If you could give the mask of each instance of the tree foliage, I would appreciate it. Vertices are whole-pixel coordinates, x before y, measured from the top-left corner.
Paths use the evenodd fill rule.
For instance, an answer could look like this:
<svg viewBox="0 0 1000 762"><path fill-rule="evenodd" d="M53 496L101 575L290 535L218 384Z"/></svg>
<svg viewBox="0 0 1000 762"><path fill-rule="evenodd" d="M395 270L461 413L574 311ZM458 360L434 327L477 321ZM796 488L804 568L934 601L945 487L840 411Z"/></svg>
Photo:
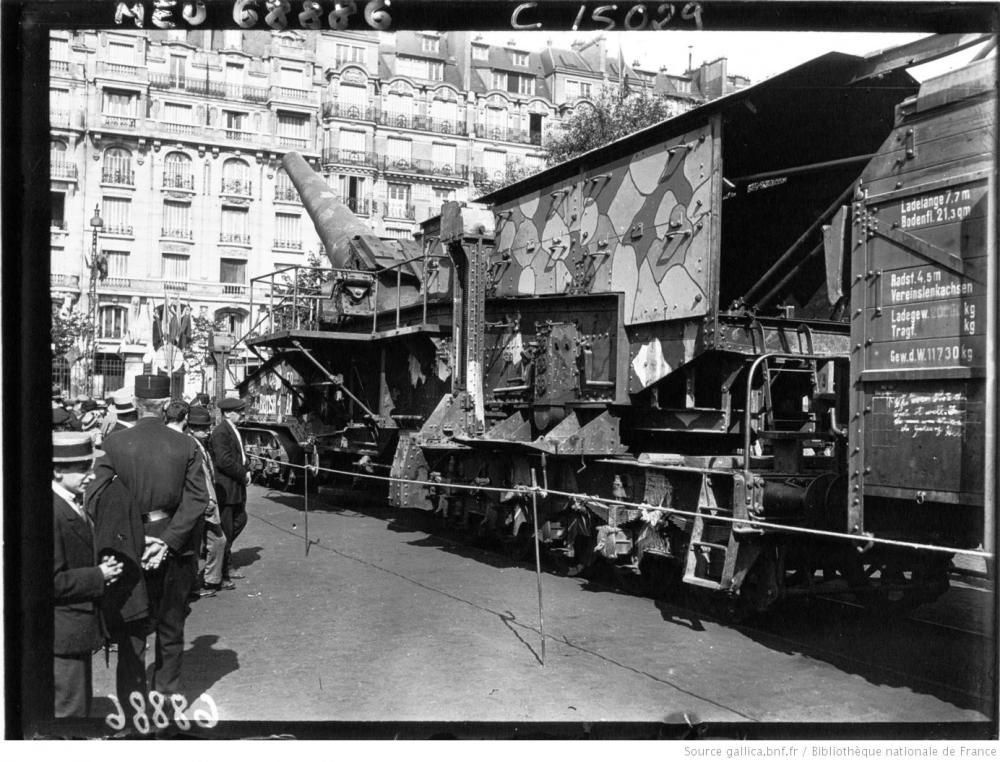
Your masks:
<svg viewBox="0 0 1000 762"><path fill-rule="evenodd" d="M676 114L676 107L667 96L642 89L632 93L622 92L616 87L604 86L592 104L585 102L580 104L570 116L563 120L561 129L551 134L544 147L547 164L551 166L612 142L639 130L664 120Z"/></svg>
<svg viewBox="0 0 1000 762"><path fill-rule="evenodd" d="M81 350L93 332L93 328L89 316L75 309L62 310L59 305L53 304L52 309L51 339L53 356L58 357L64 355L72 349Z"/></svg>

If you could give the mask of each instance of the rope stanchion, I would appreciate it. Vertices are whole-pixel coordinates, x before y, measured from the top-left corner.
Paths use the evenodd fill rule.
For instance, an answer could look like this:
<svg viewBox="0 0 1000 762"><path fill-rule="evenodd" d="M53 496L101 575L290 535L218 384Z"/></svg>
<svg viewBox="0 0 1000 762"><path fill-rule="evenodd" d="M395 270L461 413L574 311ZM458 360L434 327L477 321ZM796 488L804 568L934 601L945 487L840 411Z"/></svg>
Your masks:
<svg viewBox="0 0 1000 762"><path fill-rule="evenodd" d="M541 639L541 661L543 667L545 662L545 635L543 617L543 605L539 539L539 528L537 512L537 499L538 491L535 470L531 468L532 489L531 493L533 514L533 523L532 532L534 540L534 545L536 565L536 576L538 595L539 621L539 628Z"/></svg>
<svg viewBox="0 0 1000 762"><path fill-rule="evenodd" d="M843 532L815 529L728 516L716 515L712 520L781 532L839 539L857 543L878 544L923 551L949 553L993 560L995 555L987 551L972 550L897 540L866 535L854 535ZM261 460L303 469L312 468L317 472L324 472L336 475L413 485L471 491L509 493L513 488L505 488L399 478L334 469L318 466L307 466L279 461L261 456L254 456ZM589 501L611 506L629 507L642 511L660 511L666 514L696 518L697 513L680 509L588 495L584 493L572 493L546 488L547 494L581 502ZM538 492L538 486L526 488Z"/></svg>
<svg viewBox="0 0 1000 762"><path fill-rule="evenodd" d="M309 469L305 467L304 472L303 499L304 497L304 524L305 546L305 556L308 557L310 547L308 521L309 513L309 485L308 481L309 477Z"/></svg>

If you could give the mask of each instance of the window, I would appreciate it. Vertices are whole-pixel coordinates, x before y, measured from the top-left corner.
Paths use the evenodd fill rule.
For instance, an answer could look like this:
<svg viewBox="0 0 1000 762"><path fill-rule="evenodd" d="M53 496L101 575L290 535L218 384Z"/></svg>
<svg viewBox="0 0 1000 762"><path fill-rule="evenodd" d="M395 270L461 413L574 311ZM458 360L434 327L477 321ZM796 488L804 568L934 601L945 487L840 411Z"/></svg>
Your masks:
<svg viewBox="0 0 1000 762"><path fill-rule="evenodd" d="M390 93L386 98L385 104L387 115L392 121L400 117L404 117L404 122L394 126L409 126L408 120L413 111L413 98L408 95L402 95L398 93Z"/></svg>
<svg viewBox="0 0 1000 762"><path fill-rule="evenodd" d="M573 100L579 98L591 98L591 83L577 81L575 80L566 80L566 100Z"/></svg>
<svg viewBox="0 0 1000 762"><path fill-rule="evenodd" d="M49 90L50 110L62 112L68 112L69 108L69 90L57 88L53 88Z"/></svg>
<svg viewBox="0 0 1000 762"><path fill-rule="evenodd" d="M52 141L50 144L50 170L53 176L64 176L71 171L70 163L67 159L67 144L62 141ZM64 219L61 215L58 219ZM54 215L52 219L56 219ZM75 169L75 164L72 168Z"/></svg>
<svg viewBox="0 0 1000 762"><path fill-rule="evenodd" d="M278 117L278 130L279 136L287 140L292 140L304 142L308 137L308 118L306 115L286 112L279 112Z"/></svg>
<svg viewBox="0 0 1000 762"><path fill-rule="evenodd" d="M186 281L188 278L188 267L189 257L185 255L164 253L162 256L162 262L161 275L164 280L173 281Z"/></svg>
<svg viewBox="0 0 1000 762"><path fill-rule="evenodd" d="M51 192L51 227L65 230L66 226L65 215L65 193L58 191Z"/></svg>
<svg viewBox="0 0 1000 762"><path fill-rule="evenodd" d="M522 52L512 52L513 64L516 66L522 66L526 67L529 63L529 58L528 53Z"/></svg>
<svg viewBox="0 0 1000 762"><path fill-rule="evenodd" d="M501 90L507 90L507 74L503 72L492 71L491 85L492 89Z"/></svg>
<svg viewBox="0 0 1000 762"><path fill-rule="evenodd" d="M386 212L387 216L401 218L408 218L412 216L409 212L411 193L411 187L409 184L393 183L388 183L388 202Z"/></svg>
<svg viewBox="0 0 1000 762"><path fill-rule="evenodd" d="M432 61L404 56L397 56L397 72L401 75L421 79L439 81L443 81L443 62Z"/></svg>
<svg viewBox="0 0 1000 762"><path fill-rule="evenodd" d="M99 338L108 339L120 339L124 337L127 331L128 308L123 306L102 306L99 310L99 323L98 328L99 334Z"/></svg>
<svg viewBox="0 0 1000 762"><path fill-rule="evenodd" d="M163 207L163 221L161 234L165 237L171 237L189 239L193 237L190 219L190 204L172 200L165 200Z"/></svg>
<svg viewBox="0 0 1000 762"><path fill-rule="evenodd" d="M412 154L412 141L408 140L390 137L387 141L387 154L389 161L393 163L397 162L410 163Z"/></svg>
<svg viewBox="0 0 1000 762"><path fill-rule="evenodd" d="M101 213L104 223L104 232L112 234L132 235L131 216L131 199L123 198L103 197L101 207Z"/></svg>
<svg viewBox="0 0 1000 762"><path fill-rule="evenodd" d="M279 213L275 215L275 239L274 244L275 248L279 248L296 249L301 250L302 246L301 235L301 219L299 215L285 214Z"/></svg>
<svg viewBox="0 0 1000 762"><path fill-rule="evenodd" d="M242 260L232 259L220 259L220 282L224 284L246 284L246 262Z"/></svg>
<svg viewBox="0 0 1000 762"><path fill-rule="evenodd" d="M503 178L506 170L506 152L486 149L483 154L483 167L487 175L489 180L498 180Z"/></svg>
<svg viewBox="0 0 1000 762"><path fill-rule="evenodd" d="M437 53L440 49L440 41L438 37L422 36L421 41L422 50L425 52L430 52Z"/></svg>
<svg viewBox="0 0 1000 762"><path fill-rule="evenodd" d="M456 147L453 145L440 144L436 143L432 145L432 163L439 169L447 168L449 172L454 171L456 164Z"/></svg>
<svg viewBox="0 0 1000 762"><path fill-rule="evenodd" d="M128 278L128 272L129 252L125 251L104 250L103 254L107 263L108 275L109 278Z"/></svg>
<svg viewBox="0 0 1000 762"><path fill-rule="evenodd" d="M339 146L341 153L348 152L359 154L364 154L366 147L366 136L364 132L341 129L339 136Z"/></svg>
<svg viewBox="0 0 1000 762"><path fill-rule="evenodd" d="M224 207L222 211L220 240L226 243L249 244L250 238L247 230L248 210L244 208L236 208Z"/></svg>
<svg viewBox="0 0 1000 762"><path fill-rule="evenodd" d="M69 61L69 45L67 39L57 38L50 38L50 61Z"/></svg>
<svg viewBox="0 0 1000 762"><path fill-rule="evenodd" d="M243 64L227 62L225 68L225 83L228 85L241 85L244 77L244 68Z"/></svg>
<svg viewBox="0 0 1000 762"><path fill-rule="evenodd" d="M535 91L536 81L534 77L525 76L517 77L518 83L517 93L524 95L535 95Z"/></svg>
<svg viewBox="0 0 1000 762"><path fill-rule="evenodd" d="M134 43L129 42L115 41L111 40L108 44L108 61L113 64L132 65L136 65L137 61L136 50Z"/></svg>
<svg viewBox="0 0 1000 762"><path fill-rule="evenodd" d="M449 188L439 188L435 187L433 190L433 199L438 210L442 204L447 201L452 201L456 199L456 194L455 189Z"/></svg>
<svg viewBox="0 0 1000 762"><path fill-rule="evenodd" d="M447 122L451 125L454 126L458 118L458 105L454 101L434 100L432 103L432 114L435 119L443 122Z"/></svg>
<svg viewBox="0 0 1000 762"><path fill-rule="evenodd" d="M363 47L337 43L336 48L336 65L339 66L345 63L365 63L365 49Z"/></svg>
<svg viewBox="0 0 1000 762"><path fill-rule="evenodd" d="M489 56L489 49L487 46L474 44L472 47L472 58L475 60L488 60Z"/></svg>
<svg viewBox="0 0 1000 762"><path fill-rule="evenodd" d="M533 173L538 172L544 169L545 163L544 157L529 155L524 158L524 164L529 171Z"/></svg>
<svg viewBox="0 0 1000 762"><path fill-rule="evenodd" d="M486 108L486 119L487 137L494 140L506 140L507 112L501 109L495 108Z"/></svg>
<svg viewBox="0 0 1000 762"><path fill-rule="evenodd" d="M354 213L369 214L369 200L366 196L366 181L365 177L347 176L342 175L339 179L339 186L341 199Z"/></svg>
<svg viewBox="0 0 1000 762"><path fill-rule="evenodd" d="M227 111L223 111L223 118L228 139L239 139L245 130L247 123L248 115L240 112Z"/></svg>
<svg viewBox="0 0 1000 762"><path fill-rule="evenodd" d="M282 168L279 168L276 173L275 182L275 196L276 200L293 201L299 201L299 195L286 171Z"/></svg>
<svg viewBox="0 0 1000 762"><path fill-rule="evenodd" d="M354 85L341 82L339 89L338 100L341 105L347 107L355 106L359 108L358 117L363 113L367 100L367 87Z"/></svg>
<svg viewBox="0 0 1000 762"><path fill-rule="evenodd" d="M176 86L183 84L185 79L186 63L186 57L182 55L171 54L169 58L169 65L170 83Z"/></svg>
<svg viewBox="0 0 1000 762"><path fill-rule="evenodd" d="M135 118L137 111L137 105L138 99L136 93L110 90L105 90L103 94L103 112L105 115L129 118Z"/></svg>
<svg viewBox="0 0 1000 762"><path fill-rule="evenodd" d="M252 188L249 165L244 161L236 159L227 159L223 165L222 178L222 193L232 193L244 195L251 195Z"/></svg>
<svg viewBox="0 0 1000 762"><path fill-rule="evenodd" d="M193 125L192 114L192 108L190 105L171 103L164 103L163 114L163 121L167 123L189 126Z"/></svg>
<svg viewBox="0 0 1000 762"><path fill-rule="evenodd" d="M289 88L298 89L303 87L303 69L296 67L292 67L282 66L279 73L281 86Z"/></svg>
<svg viewBox="0 0 1000 762"><path fill-rule="evenodd" d="M134 185L134 175L132 171L132 157L129 150L118 147L113 147L106 150L102 175L103 182L127 185Z"/></svg>
<svg viewBox="0 0 1000 762"><path fill-rule="evenodd" d="M215 321L222 324L222 331L231 333L238 337L243 336L244 332L245 312L241 310L233 308L226 308L215 311Z"/></svg>
<svg viewBox="0 0 1000 762"><path fill-rule="evenodd" d="M164 161L164 187L193 189L193 182L192 163L190 157L183 153L177 151L166 154Z"/></svg>

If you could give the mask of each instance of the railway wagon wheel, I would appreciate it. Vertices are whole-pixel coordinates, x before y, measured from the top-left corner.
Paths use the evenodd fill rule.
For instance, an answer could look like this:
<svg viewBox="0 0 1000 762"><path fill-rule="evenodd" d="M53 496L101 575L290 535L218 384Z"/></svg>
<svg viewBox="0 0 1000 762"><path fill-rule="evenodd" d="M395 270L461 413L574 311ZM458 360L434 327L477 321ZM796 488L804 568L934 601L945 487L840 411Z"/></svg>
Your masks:
<svg viewBox="0 0 1000 762"><path fill-rule="evenodd" d="M859 555L842 571L859 603L873 613L886 616L905 614L921 604L934 601L949 588L948 572L952 555L919 551L873 550Z"/></svg>

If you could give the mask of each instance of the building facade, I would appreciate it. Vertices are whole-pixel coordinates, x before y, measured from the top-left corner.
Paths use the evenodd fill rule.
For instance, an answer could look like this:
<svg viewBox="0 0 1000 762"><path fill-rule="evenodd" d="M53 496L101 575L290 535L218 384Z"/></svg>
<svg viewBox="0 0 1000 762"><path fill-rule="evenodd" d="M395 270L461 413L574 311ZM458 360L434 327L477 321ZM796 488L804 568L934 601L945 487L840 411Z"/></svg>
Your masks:
<svg viewBox="0 0 1000 762"><path fill-rule="evenodd" d="M609 58L602 38L570 50L489 45L465 32L278 32L231 30L168 31L115 29L98 31L53 31L50 36L51 284L54 302L64 310L83 310L96 328L96 345L53 359L57 383L74 393L85 389L99 396L130 384L134 376L153 367L179 367L181 358L152 352L152 324L165 304L215 325L237 339L253 331L261 315L250 309L250 279L286 266L304 265L323 251L317 234L280 162L286 152L296 150L324 177L331 188L377 234L388 239L410 238L420 221L437 213L443 201L470 199L506 180L544 167L543 141L572 109L594 97L604 84L623 82L670 95L680 111L706 100L710 88L734 86L720 61L681 76L653 72ZM253 365L239 348L221 374L210 364L189 364L183 382L184 394L232 390Z"/></svg>

